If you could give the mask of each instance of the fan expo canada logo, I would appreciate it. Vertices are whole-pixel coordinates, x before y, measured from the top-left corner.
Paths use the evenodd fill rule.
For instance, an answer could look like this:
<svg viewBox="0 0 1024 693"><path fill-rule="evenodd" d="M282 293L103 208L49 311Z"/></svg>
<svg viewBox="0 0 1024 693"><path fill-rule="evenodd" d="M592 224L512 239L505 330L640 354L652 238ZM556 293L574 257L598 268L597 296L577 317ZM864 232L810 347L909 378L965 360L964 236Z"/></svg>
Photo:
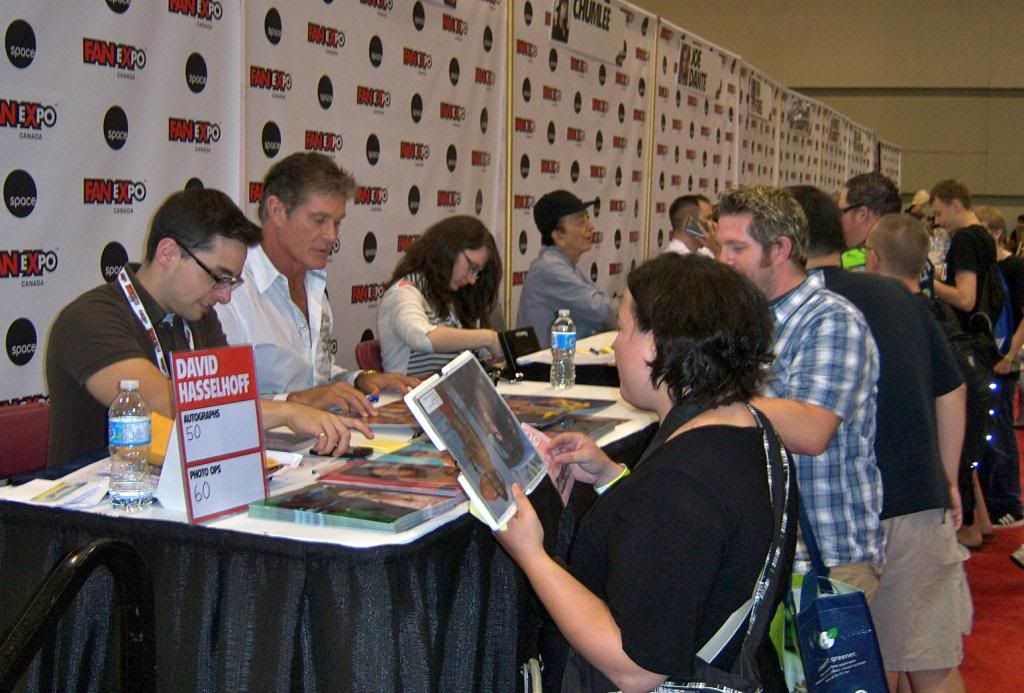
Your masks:
<svg viewBox="0 0 1024 693"><path fill-rule="evenodd" d="M44 275L54 272L58 266L58 253L54 250L32 249L21 249L19 250L0 250L0 279L20 278L22 287L42 286L44 282Z"/></svg>
<svg viewBox="0 0 1024 693"><path fill-rule="evenodd" d="M30 216L37 204L37 188L34 180L28 172L17 168L9 174L5 180L3 188L4 203L9 212L16 218L24 218Z"/></svg>
<svg viewBox="0 0 1024 693"><path fill-rule="evenodd" d="M338 55L338 51L344 47L346 42L346 37L344 32L337 28L323 25L312 22L308 22L307 27L307 43L324 47L327 54L334 55Z"/></svg>
<svg viewBox="0 0 1024 693"><path fill-rule="evenodd" d="M222 133L220 124L209 121L174 117L168 117L168 141L172 143L178 143L193 144L196 152L210 153L213 145L220 141Z"/></svg>
<svg viewBox="0 0 1024 693"><path fill-rule="evenodd" d="M213 23L223 18L223 6L221 0L168 0L168 13L190 17L196 19L196 26L205 29L213 29Z"/></svg>
<svg viewBox="0 0 1024 693"><path fill-rule="evenodd" d="M127 179L85 178L83 182L83 204L90 205L107 206L112 208L115 214L132 214L134 203L145 201L147 194L146 182Z"/></svg>
<svg viewBox="0 0 1024 693"><path fill-rule="evenodd" d="M136 80L136 74L144 70L147 64L147 54L145 49L138 46L95 38L83 37L82 42L82 55L84 64L108 68L115 71L117 78L128 80Z"/></svg>
<svg viewBox="0 0 1024 693"><path fill-rule="evenodd" d="M5 36L5 52L11 64L18 69L23 69L32 64L36 55L36 38L32 27L25 20L17 19L8 26Z"/></svg>
<svg viewBox="0 0 1024 693"><path fill-rule="evenodd" d="M6 337L6 345L8 356L12 363L18 366L23 366L31 361L37 350L37 335L34 325L29 319L23 317L17 319L9 326Z"/></svg>
<svg viewBox="0 0 1024 693"><path fill-rule="evenodd" d="M274 68L250 65L250 88L262 90L271 92L272 98L286 99L286 93L292 89L292 74Z"/></svg>
<svg viewBox="0 0 1024 693"><path fill-rule="evenodd" d="M53 128L57 122L57 111L55 106L38 102L0 98L0 128L9 128L19 130L18 139L43 140L43 130Z"/></svg>

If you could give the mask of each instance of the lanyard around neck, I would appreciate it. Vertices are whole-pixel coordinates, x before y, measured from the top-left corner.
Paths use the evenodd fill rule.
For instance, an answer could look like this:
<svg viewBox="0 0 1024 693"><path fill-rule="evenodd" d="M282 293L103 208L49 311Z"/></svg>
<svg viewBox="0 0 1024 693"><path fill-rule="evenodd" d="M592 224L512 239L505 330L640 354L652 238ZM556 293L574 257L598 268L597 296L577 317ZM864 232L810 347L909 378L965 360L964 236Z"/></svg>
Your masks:
<svg viewBox="0 0 1024 693"><path fill-rule="evenodd" d="M126 268L122 268L117 276L120 287L129 303L136 318L144 329L152 344L158 367L164 376L170 379L170 374L164 351L157 335L153 324L127 272ZM191 330L187 322L183 320L184 331L190 350L194 350L194 342Z"/></svg>

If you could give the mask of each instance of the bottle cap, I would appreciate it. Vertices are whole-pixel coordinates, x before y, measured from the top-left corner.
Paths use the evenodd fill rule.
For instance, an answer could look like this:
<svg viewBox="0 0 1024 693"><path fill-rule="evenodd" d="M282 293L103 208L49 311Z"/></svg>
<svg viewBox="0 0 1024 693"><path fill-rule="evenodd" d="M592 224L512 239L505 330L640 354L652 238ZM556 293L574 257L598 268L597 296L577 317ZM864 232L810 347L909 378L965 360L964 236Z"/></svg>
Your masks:
<svg viewBox="0 0 1024 693"><path fill-rule="evenodd" d="M139 386L139 381L134 379L120 380L120 389L132 391L133 390L137 390Z"/></svg>
<svg viewBox="0 0 1024 693"><path fill-rule="evenodd" d="M558 314L560 317L565 316L569 316L570 312L570 310L566 308L560 308L562 309L558 309Z"/></svg>

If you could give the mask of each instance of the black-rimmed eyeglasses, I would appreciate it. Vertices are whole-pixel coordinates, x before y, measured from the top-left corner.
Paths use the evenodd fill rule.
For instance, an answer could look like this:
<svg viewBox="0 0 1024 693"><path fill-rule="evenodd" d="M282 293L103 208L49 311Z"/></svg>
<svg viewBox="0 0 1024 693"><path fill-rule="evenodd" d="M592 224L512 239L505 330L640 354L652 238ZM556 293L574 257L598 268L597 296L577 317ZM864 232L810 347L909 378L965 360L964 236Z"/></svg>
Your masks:
<svg viewBox="0 0 1024 693"><path fill-rule="evenodd" d="M485 268L471 260L465 250L463 250L462 253L467 263L468 267L468 273L474 276L474 277L478 277L483 270Z"/></svg>
<svg viewBox="0 0 1024 693"><path fill-rule="evenodd" d="M206 272L214 281L213 290L219 290L226 289L232 291L240 286L244 283L244 279L240 276L225 274L219 274L214 272L203 262L184 244L178 243L179 247L190 257L196 262L198 266Z"/></svg>
<svg viewBox="0 0 1024 693"><path fill-rule="evenodd" d="M850 205L846 207L840 208L840 216L841 216L852 210L866 206L863 204L853 204L855 205Z"/></svg>

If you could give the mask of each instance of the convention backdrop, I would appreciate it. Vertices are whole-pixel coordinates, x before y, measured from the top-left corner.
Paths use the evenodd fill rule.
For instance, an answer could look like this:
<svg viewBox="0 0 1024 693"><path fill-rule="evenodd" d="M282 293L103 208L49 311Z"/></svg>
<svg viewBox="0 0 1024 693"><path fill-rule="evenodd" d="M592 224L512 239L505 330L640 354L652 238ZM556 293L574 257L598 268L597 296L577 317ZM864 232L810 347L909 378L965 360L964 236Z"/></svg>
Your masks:
<svg viewBox="0 0 1024 693"><path fill-rule="evenodd" d="M476 214L486 222L506 256L506 315L514 316L522 280L540 245L531 206L545 192L562 187L599 202L594 211L598 243L581 261L592 278L609 291L621 293L627 270L665 243L668 204L679 194L699 191L712 199L732 185L812 183L834 190L850 174L880 166L898 181L900 149L815 101L799 96L692 30L672 25L619 0L577 3L558 0L345 0L274 3L265 0L79 0L7 0L0 8L5 55L0 61L0 171L4 201L0 265L0 322L8 358L0 360L0 406L44 398L43 353L50 324L59 309L79 293L112 277L124 262L141 260L149 218L165 196L186 186L219 187L235 197L254 219L261 192L259 182L272 163L297 150L321 151L355 174L359 184L328 271L338 361L352 367L354 343L374 334L378 297L400 254L429 225L451 214Z"/></svg>
<svg viewBox="0 0 1024 693"><path fill-rule="evenodd" d="M682 195L702 194L714 201L721 192L733 188L738 181L740 86L742 66L738 57L667 21L659 20L652 186L652 216L647 246L649 255L656 255L665 245L672 227L667 213L673 200Z"/></svg>
<svg viewBox="0 0 1024 693"><path fill-rule="evenodd" d="M511 282L510 317L515 321L518 300L529 266L541 247L540 236L532 217L532 206L543 194L558 189L568 189L584 200L598 199L591 213L596 230L593 248L580 259L580 266L597 284L611 293L621 293L627 271L645 256L641 237L646 226L652 92L656 18L622 2L603 2L606 13L584 17L569 16L567 30L558 32L551 22L558 8L567 4L557 0L514 0L511 115L512 127L510 252ZM588 38L595 28L610 37L613 56L608 62L590 57L595 51Z"/></svg>
<svg viewBox="0 0 1024 693"><path fill-rule="evenodd" d="M879 139L877 156L879 172L888 177L896 183L897 187L900 187L901 173L901 147L895 144L884 141Z"/></svg>
<svg viewBox="0 0 1024 693"><path fill-rule="evenodd" d="M782 87L749 64L741 63L740 71L739 128L739 184L744 185L778 185L778 156L781 119L780 102Z"/></svg>
<svg viewBox="0 0 1024 693"><path fill-rule="evenodd" d="M270 166L294 151L322 152L355 175L359 188L350 202L328 270L328 290L335 317L335 347L340 363L354 366L354 344L377 333L376 316L383 289L404 249L432 224L455 213L479 216L495 235L498 249L504 249L504 190L506 7L502 0L461 2L378 2L288 3L248 0L245 23L245 164L247 212L256 219L261 181Z"/></svg>
<svg viewBox="0 0 1024 693"><path fill-rule="evenodd" d="M113 277L128 259L141 260L146 230L153 211L167 195L188 185L219 187L234 195L239 189L241 119L238 95L241 26L238 2L150 2L110 0L71 2L7 0L0 11L7 57L0 59L0 163L5 205L0 256L0 322L6 338L7 355L0 366L0 400L7 405L43 396L43 355L48 328L57 312L78 293Z"/></svg>

